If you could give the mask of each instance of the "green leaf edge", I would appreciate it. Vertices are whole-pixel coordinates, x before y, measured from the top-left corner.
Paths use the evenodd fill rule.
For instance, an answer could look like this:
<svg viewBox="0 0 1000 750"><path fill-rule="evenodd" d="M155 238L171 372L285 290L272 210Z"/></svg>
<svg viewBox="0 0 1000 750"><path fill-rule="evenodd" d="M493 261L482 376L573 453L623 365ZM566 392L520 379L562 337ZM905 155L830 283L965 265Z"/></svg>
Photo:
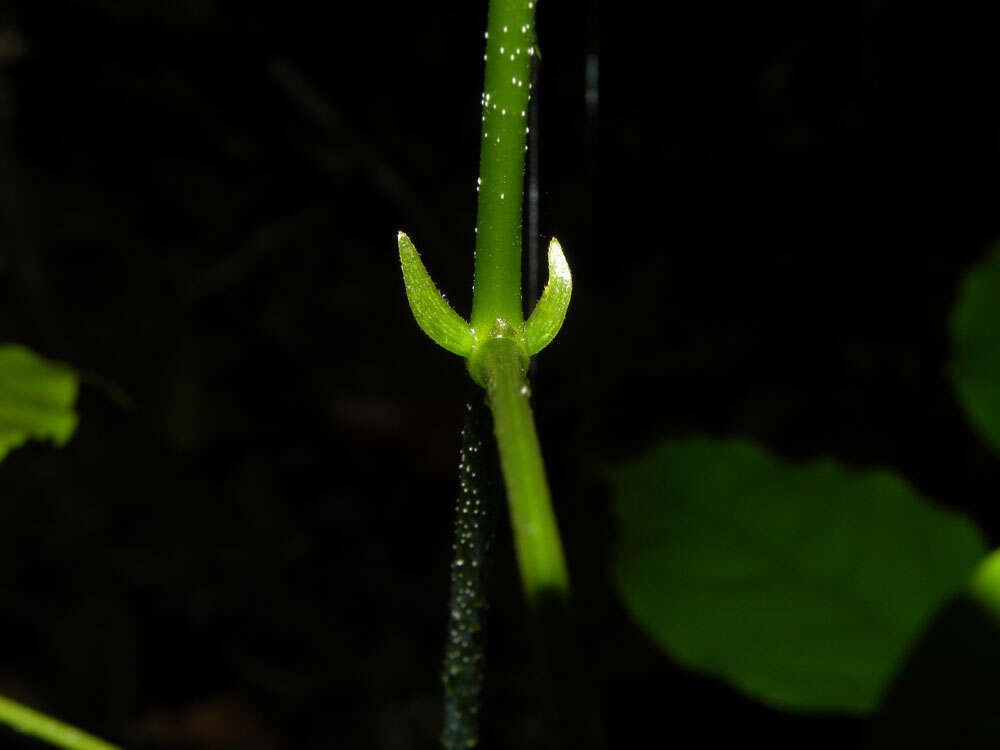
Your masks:
<svg viewBox="0 0 1000 750"><path fill-rule="evenodd" d="M990 392L995 390L995 383L1000 373L984 372L979 355L982 345L975 335L980 326L975 325L981 320L980 309L983 300L989 297L995 284L995 278L1000 270L1000 243L996 243L978 264L969 270L960 282L949 322L952 354L946 370L962 409L975 431L996 451L1000 452L1000 427L992 417L997 411L990 408Z"/></svg>

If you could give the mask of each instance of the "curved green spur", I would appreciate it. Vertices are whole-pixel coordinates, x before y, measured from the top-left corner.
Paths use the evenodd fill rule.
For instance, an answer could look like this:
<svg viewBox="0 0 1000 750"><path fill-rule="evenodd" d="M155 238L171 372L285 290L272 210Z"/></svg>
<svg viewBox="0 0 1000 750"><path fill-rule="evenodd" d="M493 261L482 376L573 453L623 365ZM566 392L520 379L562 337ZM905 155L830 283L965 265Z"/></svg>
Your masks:
<svg viewBox="0 0 1000 750"><path fill-rule="evenodd" d="M570 270L560 244L554 237L550 243L548 253L549 279L535 308L525 324L523 336L529 356L533 356L551 342L561 328L566 315L572 292L572 279Z"/></svg>
<svg viewBox="0 0 1000 750"><path fill-rule="evenodd" d="M436 343L445 349L465 358L472 352L475 341L469 324L455 312L433 282L412 242L404 232L398 232L398 245L407 298L412 312L420 328Z"/></svg>

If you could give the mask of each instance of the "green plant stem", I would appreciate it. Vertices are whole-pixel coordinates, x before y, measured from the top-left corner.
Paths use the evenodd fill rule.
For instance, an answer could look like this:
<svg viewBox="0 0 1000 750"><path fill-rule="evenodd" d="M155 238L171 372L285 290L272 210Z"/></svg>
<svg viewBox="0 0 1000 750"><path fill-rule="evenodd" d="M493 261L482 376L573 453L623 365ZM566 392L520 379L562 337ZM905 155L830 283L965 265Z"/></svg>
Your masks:
<svg viewBox="0 0 1000 750"><path fill-rule="evenodd" d="M503 337L485 340L477 354L477 363L494 419L494 428L509 505L516 552L523 586L529 602L535 604L544 596L556 595L562 597L568 593L568 576L560 538L553 510L543 462L529 400L530 392L525 374L523 354L517 342Z"/></svg>
<svg viewBox="0 0 1000 750"><path fill-rule="evenodd" d="M115 746L85 732L11 700L0 696L0 721L25 734L33 736L51 744L69 750L120 750Z"/></svg>
<svg viewBox="0 0 1000 750"><path fill-rule="evenodd" d="M522 329L521 268L522 211L531 63L534 54L534 0L490 0L488 14L476 250L472 310L470 324L477 344L467 364L474 379L486 388L508 497L516 551L525 594L533 605L544 592L567 594L568 577L531 410L525 370L528 360L527 349L515 332Z"/></svg>
<svg viewBox="0 0 1000 750"><path fill-rule="evenodd" d="M491 0L489 4L483 101L483 114L473 303L470 323L478 338L485 335L499 318L517 329L523 322L521 294L521 236L527 114L531 81L531 60L534 55L534 0Z"/></svg>

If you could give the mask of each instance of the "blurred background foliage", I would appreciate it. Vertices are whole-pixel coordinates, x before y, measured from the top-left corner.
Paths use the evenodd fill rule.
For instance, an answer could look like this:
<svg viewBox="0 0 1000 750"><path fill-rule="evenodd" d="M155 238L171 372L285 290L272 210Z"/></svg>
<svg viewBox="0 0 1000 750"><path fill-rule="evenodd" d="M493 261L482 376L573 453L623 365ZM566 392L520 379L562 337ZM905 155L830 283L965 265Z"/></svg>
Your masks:
<svg viewBox="0 0 1000 750"><path fill-rule="evenodd" d="M955 353L950 370L961 402L971 422L996 450L1000 451L1000 324L1000 246L996 246L988 255L963 281L952 322Z"/></svg>
<svg viewBox="0 0 1000 750"><path fill-rule="evenodd" d="M615 574L623 601L646 631L683 665L725 678L737 687L769 704L790 710L865 713L877 710L888 687L933 617L950 601L964 594L986 554L980 532L967 518L937 508L899 476L886 470L857 473L829 459L796 465L780 461L751 442L692 439L661 443L640 459L617 467L611 474L619 522ZM994 585L983 579L984 597L992 602ZM993 631L1000 638L1000 620Z"/></svg>
<svg viewBox="0 0 1000 750"><path fill-rule="evenodd" d="M71 368L45 360L24 347L16 344L0 344L0 461L14 448L24 444L28 439L51 440L58 446L64 445L71 437L78 422L74 407L79 387L77 375Z"/></svg>
<svg viewBox="0 0 1000 750"><path fill-rule="evenodd" d="M80 428L64 450L31 443L0 463L1 691L136 748L435 747L453 494L466 373L418 332L406 307L394 244L396 230L409 232L434 278L463 315L469 309L485 2L427 9L203 0L38 0L0 5L0 341L18 341L81 372ZM957 603L931 625L878 719L785 714L671 662L617 602L610 572L616 525L600 467L642 454L659 439L697 434L749 438L791 462L833 457L856 471L885 467L906 476L919 493L971 518L996 546L1000 461L961 407L949 376L949 319L963 278L997 237L1000 103L993 94L1000 66L991 23L966 9L895 4L672 4L664 8L546 0L539 4L542 234L558 234L574 272L575 299L560 337L540 358L532 389L574 583L584 683L612 747L654 736L696 736L705 745L763 740L776 747L864 747L922 726L916 740L956 725L933 721L945 702L971 708L991 677L985 627ZM508 538L500 536L487 667L485 746L521 748L540 744L527 626ZM33 746L5 733L9 746Z"/></svg>

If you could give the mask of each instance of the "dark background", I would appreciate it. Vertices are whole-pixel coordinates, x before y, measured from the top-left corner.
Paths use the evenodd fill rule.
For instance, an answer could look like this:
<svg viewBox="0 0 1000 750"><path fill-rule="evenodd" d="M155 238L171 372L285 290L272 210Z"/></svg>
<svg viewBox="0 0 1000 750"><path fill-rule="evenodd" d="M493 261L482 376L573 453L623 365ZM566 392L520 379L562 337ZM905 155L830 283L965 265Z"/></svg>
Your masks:
<svg viewBox="0 0 1000 750"><path fill-rule="evenodd" d="M463 364L420 334L404 300L394 232L409 232L438 284L463 314L469 312L485 2L424 5L139 0L0 3L0 340L17 341L82 370L81 428L66 450L31 444L0 464L0 690L134 748L432 748L438 733L452 507L465 384ZM615 530L600 466L639 453L659 437L699 434L752 436L788 458L835 456L856 467L895 467L935 500L968 513L997 541L1000 461L968 426L947 379L948 319L959 281L997 238L1000 191L1000 63L993 24L956 6L901 3L667 3L542 2L538 8L541 233L560 237L574 272L574 298L563 332L539 360L532 391L574 583L577 627L598 726L592 746L633 747L644 735L665 746L692 732L701 746L767 741L772 747L862 747L879 721L785 715L675 666L633 625L614 597L608 573ZM494 581L484 734L487 748L522 748L539 741L528 628L508 535L501 529ZM966 680L958 659L924 679L949 693ZM599 101L587 100L587 58L600 61ZM4 730L0 745L33 747Z"/></svg>

